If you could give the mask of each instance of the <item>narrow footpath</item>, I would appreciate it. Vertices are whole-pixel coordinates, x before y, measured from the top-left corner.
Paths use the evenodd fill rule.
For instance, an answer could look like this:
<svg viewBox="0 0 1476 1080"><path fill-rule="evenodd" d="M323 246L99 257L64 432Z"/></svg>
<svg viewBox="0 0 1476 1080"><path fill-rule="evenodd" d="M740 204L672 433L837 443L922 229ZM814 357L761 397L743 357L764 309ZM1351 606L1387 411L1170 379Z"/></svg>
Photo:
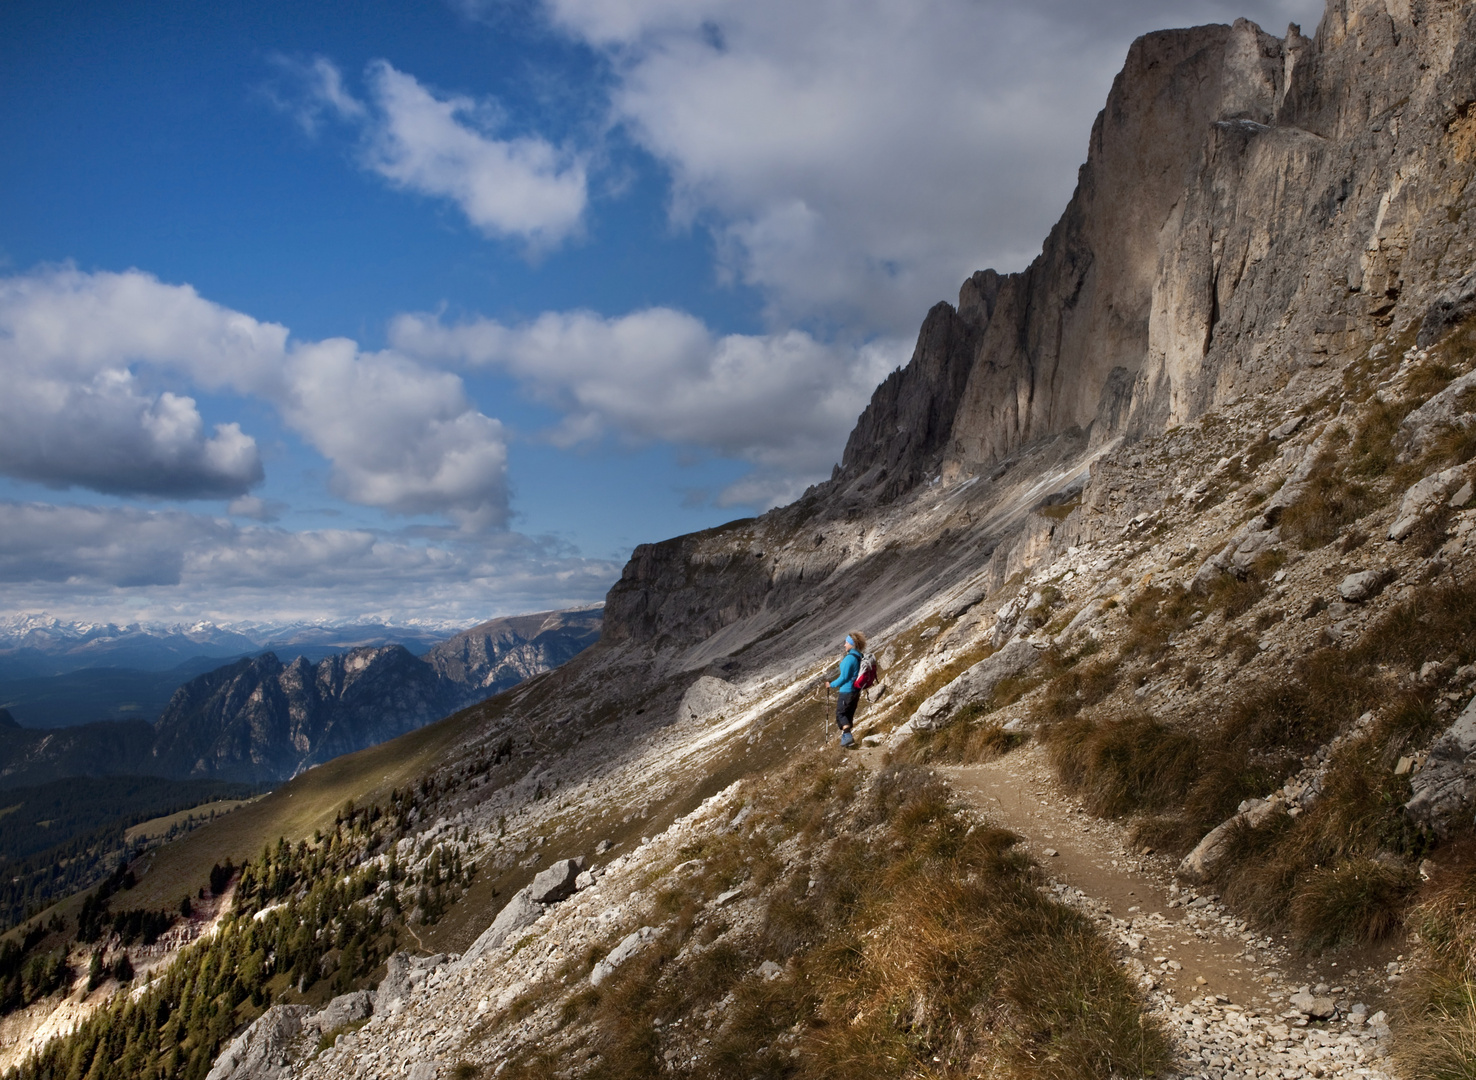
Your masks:
<svg viewBox="0 0 1476 1080"><path fill-rule="evenodd" d="M1056 897L1093 919L1117 948L1122 962L1147 993L1152 1011L1177 1035L1179 1076L1224 1080L1247 1078L1358 1077L1395 1080L1388 1059L1387 997L1403 974L1399 945L1313 957L1292 953L1282 941L1260 934L1225 910L1214 892L1181 888L1173 878L1174 863L1154 854L1130 850L1125 827L1095 817L1059 789L1042 749L1034 743L984 765L935 767L937 774L987 818L1023 837L1023 846L1045 869ZM864 751L866 756L880 762L881 751Z"/></svg>

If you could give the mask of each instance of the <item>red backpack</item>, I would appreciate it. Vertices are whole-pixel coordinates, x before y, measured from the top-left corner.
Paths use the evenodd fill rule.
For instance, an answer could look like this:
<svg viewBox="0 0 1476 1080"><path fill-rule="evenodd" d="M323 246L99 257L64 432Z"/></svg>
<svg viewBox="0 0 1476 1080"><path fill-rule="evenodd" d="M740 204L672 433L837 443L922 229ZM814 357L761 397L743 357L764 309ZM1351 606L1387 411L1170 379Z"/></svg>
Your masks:
<svg viewBox="0 0 1476 1080"><path fill-rule="evenodd" d="M853 689L859 691L871 686L877 681L878 667L875 657L870 654L862 654L859 670L852 682Z"/></svg>

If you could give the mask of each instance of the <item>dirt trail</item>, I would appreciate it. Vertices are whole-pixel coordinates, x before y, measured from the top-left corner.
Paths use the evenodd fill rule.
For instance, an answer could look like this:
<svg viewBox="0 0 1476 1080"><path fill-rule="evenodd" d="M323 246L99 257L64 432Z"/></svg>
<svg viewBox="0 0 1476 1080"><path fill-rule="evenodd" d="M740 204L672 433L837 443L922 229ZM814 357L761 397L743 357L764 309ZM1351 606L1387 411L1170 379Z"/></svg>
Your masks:
<svg viewBox="0 0 1476 1080"><path fill-rule="evenodd" d="M1401 966L1396 946L1316 957L1294 955L1279 941L1255 932L1218 904L1216 893L1181 889L1173 879L1174 864L1161 857L1130 852L1124 827L1095 817L1059 789L1041 748L1032 744L987 764L935 767L938 774L991 820L1024 837L1024 845L1050 876L1057 896L1093 918L1149 993L1151 1007L1174 1031L1180 1045L1180 1076L1221 1077L1389 1077L1388 1030L1381 1012ZM1338 1013L1324 1022L1300 1014L1289 1001L1302 988L1337 1001ZM881 750L865 750L866 764L880 765Z"/></svg>

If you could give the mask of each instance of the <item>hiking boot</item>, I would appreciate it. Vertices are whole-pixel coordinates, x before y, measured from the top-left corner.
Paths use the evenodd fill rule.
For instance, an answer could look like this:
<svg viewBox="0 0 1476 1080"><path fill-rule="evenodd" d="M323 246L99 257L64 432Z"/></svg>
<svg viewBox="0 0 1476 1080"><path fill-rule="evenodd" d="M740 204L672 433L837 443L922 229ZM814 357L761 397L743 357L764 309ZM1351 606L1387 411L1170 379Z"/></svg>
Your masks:
<svg viewBox="0 0 1476 1080"><path fill-rule="evenodd" d="M841 747L851 748L856 744L851 731L847 730L842 732L840 741Z"/></svg>

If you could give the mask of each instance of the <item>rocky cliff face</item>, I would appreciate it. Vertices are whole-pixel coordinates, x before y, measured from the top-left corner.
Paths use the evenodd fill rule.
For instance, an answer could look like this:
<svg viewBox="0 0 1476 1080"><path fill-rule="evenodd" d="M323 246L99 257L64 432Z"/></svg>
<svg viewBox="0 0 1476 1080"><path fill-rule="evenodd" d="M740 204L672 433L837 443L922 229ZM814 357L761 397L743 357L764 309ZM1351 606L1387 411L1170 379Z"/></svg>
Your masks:
<svg viewBox="0 0 1476 1080"><path fill-rule="evenodd" d="M833 479L755 524L639 548L609 598L608 641L697 641L741 621L765 635L845 598L838 573L859 582L882 570L870 556L895 557L916 541L909 564L947 584L978 570L978 553L1013 546L1031 505L1082 481L1089 459L1119 439L1138 442L1255 395L1276 392L1286 404L1340 391L1339 374L1351 361L1413 344L1427 318L1448 328L1476 289L1452 290L1476 264L1470 186L1476 151L1476 8L1452 0L1335 0L1312 39L1293 27L1280 39L1246 21L1149 34L1134 44L1093 130L1075 194L1032 265L1018 274L976 273L961 286L957 307L940 303L924 320L912 361L881 384L860 418ZM951 508L930 502L930 533L876 535L875 508L895 500L918 502L933 481L954 492ZM938 553L951 539L960 546L956 564Z"/></svg>
<svg viewBox="0 0 1476 1080"><path fill-rule="evenodd" d="M179 689L156 727L147 772L160 775L215 777L267 782L288 777L311 765L392 738L447 714L465 695L460 687L441 681L432 669L400 646L358 650L313 664L300 657L285 666L273 653L247 659L199 678Z"/></svg>
<svg viewBox="0 0 1476 1080"><path fill-rule="evenodd" d="M599 639L603 613L599 607L496 619L463 632L429 650L423 657L442 678L490 696L542 672L557 667Z"/></svg>
<svg viewBox="0 0 1476 1080"><path fill-rule="evenodd" d="M963 284L956 309L936 308L927 318L912 363L879 388L846 449L841 478L886 468L894 489L941 469L952 480L987 472L1027 444L1074 429L1087 431L1093 443L1160 432L1237 397L1308 379L1330 357L1368 349L1390 324L1418 322L1443 287L1472 268L1474 239L1463 206L1476 139L1473 9L1463 3L1339 0L1310 40L1295 27L1277 39L1248 22L1150 34L1135 43L1096 123L1074 197L1028 270L1004 277L982 272Z"/></svg>
<svg viewBox="0 0 1476 1080"><path fill-rule="evenodd" d="M156 726L146 772L183 777L214 777L267 782L285 779L314 764L392 739L563 663L598 637L601 612L595 609L496 619L458 634L417 658L401 646L356 649L313 664L301 656L285 666L273 653L247 659L201 677L180 688Z"/></svg>

